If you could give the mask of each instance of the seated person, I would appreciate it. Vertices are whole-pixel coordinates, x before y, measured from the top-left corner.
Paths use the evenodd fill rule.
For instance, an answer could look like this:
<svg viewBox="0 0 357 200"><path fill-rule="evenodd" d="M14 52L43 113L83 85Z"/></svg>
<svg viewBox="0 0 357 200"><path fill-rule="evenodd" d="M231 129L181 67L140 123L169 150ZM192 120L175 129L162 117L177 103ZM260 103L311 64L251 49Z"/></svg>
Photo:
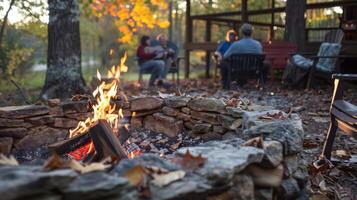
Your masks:
<svg viewBox="0 0 357 200"><path fill-rule="evenodd" d="M160 54L162 58L165 62L165 70L164 77L166 78L168 72L170 68L174 65L177 58L178 53L178 49L176 45L170 41L169 41L165 35L161 34L160 33L157 37L157 40L152 41L152 43L151 45L157 49Z"/></svg>
<svg viewBox="0 0 357 200"><path fill-rule="evenodd" d="M223 57L225 59L234 54L262 54L263 52L261 43L256 40L255 41L252 37L253 32L253 28L249 23L245 23L241 26L240 30L243 37L243 38L238 41L234 42L228 49L225 53ZM269 66L265 64L263 70L263 74L265 81L269 70ZM240 84L244 84L247 80L239 80ZM224 70L228 72L228 66L226 64L226 68L222 70Z"/></svg>
<svg viewBox="0 0 357 200"><path fill-rule="evenodd" d="M231 45L232 43L238 39L238 37L235 31L233 30L229 30L228 32L227 30L225 41L221 42L218 47L214 54L215 54L216 59L219 64L222 60L223 56L228 49Z"/></svg>
<svg viewBox="0 0 357 200"><path fill-rule="evenodd" d="M162 48L156 47L151 47L150 44L150 37L148 36L142 36L139 47L137 49L137 54L139 66L141 70L147 71L151 72L151 76L149 80L149 87L153 87L155 85L155 81L158 80L158 85L161 86L168 86L168 83L167 83L163 81L164 77L165 69L165 63L161 58L160 52L162 51Z"/></svg>

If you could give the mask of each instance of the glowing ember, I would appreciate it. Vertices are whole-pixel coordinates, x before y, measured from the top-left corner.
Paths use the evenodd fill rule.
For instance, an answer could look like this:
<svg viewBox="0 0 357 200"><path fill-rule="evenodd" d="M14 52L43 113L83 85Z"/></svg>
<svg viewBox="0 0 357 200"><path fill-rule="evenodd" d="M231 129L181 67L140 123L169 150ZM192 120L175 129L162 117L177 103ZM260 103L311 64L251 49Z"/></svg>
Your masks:
<svg viewBox="0 0 357 200"><path fill-rule="evenodd" d="M97 122L102 119L106 120L114 131L118 130L119 123L123 116L121 107L117 113L116 111L116 104L111 105L111 100L116 96L118 92L118 88L120 80L120 76L122 72L127 72L128 68L125 63L127 57L126 53L123 58L121 58L119 66L114 66L108 71L107 75L108 81L102 81L102 77L98 70L97 73L97 77L101 82L100 84L93 93L93 96L97 99L96 104L93 105L93 110L94 116L78 123L77 128L70 130L70 138L82 134L86 132ZM94 151L93 144L92 142L70 153L69 155L73 157L74 159L79 160L83 159L85 155ZM127 100L125 96L123 97Z"/></svg>

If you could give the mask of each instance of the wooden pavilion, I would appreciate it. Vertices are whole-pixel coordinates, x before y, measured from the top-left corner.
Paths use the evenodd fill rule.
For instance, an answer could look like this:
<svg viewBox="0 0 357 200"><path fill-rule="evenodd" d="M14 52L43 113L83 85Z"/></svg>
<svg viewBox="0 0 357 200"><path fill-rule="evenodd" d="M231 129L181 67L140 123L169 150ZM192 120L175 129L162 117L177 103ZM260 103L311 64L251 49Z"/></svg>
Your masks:
<svg viewBox="0 0 357 200"><path fill-rule="evenodd" d="M211 58L211 54L217 47L217 41L211 41L212 27L211 29L213 23L224 23L231 28L238 30L240 24L247 22L257 27L264 27L269 28L269 36L270 40L274 40L275 29L280 28L284 29L285 24L276 22L275 18L276 14L285 12L285 7L276 7L275 0L268 0L270 8L255 10L250 10L248 6L248 0L241 0L241 7L237 11L223 12L207 14L191 15L191 0L186 0L186 16L185 51L185 77L188 78L190 73L190 51L206 51L206 77L209 77L210 73ZM351 21L356 27L357 21L357 0L340 0L338 1L332 1L306 4L306 10L321 9L325 8L342 7L343 9L343 13L340 20ZM199 42L193 41L193 22L196 20L200 20L205 22L205 42ZM304 34L309 35L309 32L316 31L326 31L341 28L341 23L339 26L335 27L306 28ZM258 15L269 15L271 23L258 22L251 19ZM309 49L317 51L319 44L308 40L308 36L304 46ZM357 53L357 36L352 43L348 42L347 46L352 46L349 48L350 53Z"/></svg>

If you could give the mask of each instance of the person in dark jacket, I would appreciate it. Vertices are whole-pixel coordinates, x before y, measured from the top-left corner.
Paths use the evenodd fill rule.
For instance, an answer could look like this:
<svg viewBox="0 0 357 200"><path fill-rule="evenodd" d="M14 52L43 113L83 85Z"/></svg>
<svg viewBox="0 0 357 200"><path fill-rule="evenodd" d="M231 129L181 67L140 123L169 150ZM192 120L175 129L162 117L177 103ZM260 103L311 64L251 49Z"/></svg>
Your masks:
<svg viewBox="0 0 357 200"><path fill-rule="evenodd" d="M163 81L165 74L165 62L161 59L157 58L158 54L158 53L157 49L150 46L150 37L148 36L142 36L141 38L139 47L137 49L137 53L138 61L140 69L145 71L149 71L151 72L151 76L149 82L149 87L151 87L155 85L155 81L158 80L158 85L162 85L164 83Z"/></svg>

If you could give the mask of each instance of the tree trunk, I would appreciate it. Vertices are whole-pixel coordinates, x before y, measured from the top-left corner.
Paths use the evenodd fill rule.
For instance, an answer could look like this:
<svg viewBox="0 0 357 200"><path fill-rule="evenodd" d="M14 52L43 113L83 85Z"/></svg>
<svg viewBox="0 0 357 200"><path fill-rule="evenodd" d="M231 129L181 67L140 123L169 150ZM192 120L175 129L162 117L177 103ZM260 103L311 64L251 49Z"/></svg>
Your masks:
<svg viewBox="0 0 357 200"><path fill-rule="evenodd" d="M285 11L286 15L286 20L285 18L286 23L285 27L284 40L287 41L297 44L298 50L302 50L304 48L305 38L305 18L306 4L306 0L287 0L286 5Z"/></svg>
<svg viewBox="0 0 357 200"><path fill-rule="evenodd" d="M8 16L11 9L15 2L15 0L11 0L11 2L10 2L8 10L7 10L5 15L3 19L3 22L0 29L0 49L2 48L2 44L4 35L5 28L8 20Z"/></svg>
<svg viewBox="0 0 357 200"><path fill-rule="evenodd" d="M54 98L60 98L62 99L70 97L75 94L85 93L87 91L84 80L82 75L81 66L80 32L79 29L79 4L78 0L48 0L49 12L48 35L48 46L47 69L45 84L41 93L41 97L45 99Z"/></svg>

